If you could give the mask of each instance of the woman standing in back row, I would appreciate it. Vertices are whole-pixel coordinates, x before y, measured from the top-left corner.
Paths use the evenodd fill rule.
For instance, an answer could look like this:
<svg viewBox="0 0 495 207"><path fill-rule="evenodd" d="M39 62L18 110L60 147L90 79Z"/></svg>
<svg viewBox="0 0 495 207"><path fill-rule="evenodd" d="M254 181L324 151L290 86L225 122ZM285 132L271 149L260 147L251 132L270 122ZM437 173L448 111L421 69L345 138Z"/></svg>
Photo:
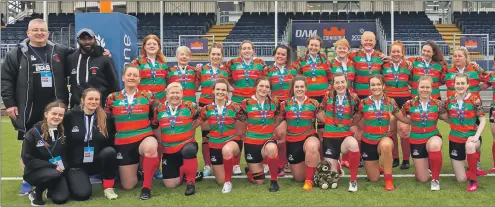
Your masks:
<svg viewBox="0 0 495 207"><path fill-rule="evenodd" d="M229 82L233 85L234 89L232 93L232 102L240 104L244 99L249 98L255 94L255 90L254 87L256 79L261 76L266 65L263 59L255 57L255 48L253 44L250 40L244 40L239 46L238 53L239 57L232 59L226 63L226 69L230 71L229 78ZM246 136L246 132L247 124L239 121L236 121L236 126L237 132L243 141ZM236 158L234 162L234 175L238 174L242 174L239 164L240 164L240 158Z"/></svg>

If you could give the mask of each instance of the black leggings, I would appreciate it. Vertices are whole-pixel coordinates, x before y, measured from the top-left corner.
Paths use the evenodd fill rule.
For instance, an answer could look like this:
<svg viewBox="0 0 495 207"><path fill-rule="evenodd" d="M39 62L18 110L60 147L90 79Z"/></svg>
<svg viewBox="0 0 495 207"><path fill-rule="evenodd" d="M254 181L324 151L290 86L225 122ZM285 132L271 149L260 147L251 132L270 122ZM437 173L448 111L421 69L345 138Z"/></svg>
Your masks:
<svg viewBox="0 0 495 207"><path fill-rule="evenodd" d="M72 168L68 171L67 178L70 194L72 199L79 201L83 201L87 200L91 197L92 193L92 186L90 182L89 176L101 173L103 179L114 179L116 175L118 165L116 157L116 152L114 148L110 147L105 147L99 154L99 159L93 162L86 165L81 166L81 168Z"/></svg>
<svg viewBox="0 0 495 207"><path fill-rule="evenodd" d="M48 188L48 197L50 197L53 203L58 204L64 204L68 201L69 197L69 193L67 184L66 179L63 172L60 172L54 168L41 168L36 171L24 176L24 180L31 185L36 187L36 193L41 193Z"/></svg>

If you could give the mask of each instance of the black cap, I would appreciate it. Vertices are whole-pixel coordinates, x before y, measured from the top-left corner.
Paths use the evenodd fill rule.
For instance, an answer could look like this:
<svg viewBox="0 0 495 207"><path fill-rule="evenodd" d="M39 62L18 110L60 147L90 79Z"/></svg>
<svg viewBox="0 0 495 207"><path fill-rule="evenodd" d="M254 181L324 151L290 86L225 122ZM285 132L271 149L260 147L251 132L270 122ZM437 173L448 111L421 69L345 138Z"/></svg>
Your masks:
<svg viewBox="0 0 495 207"><path fill-rule="evenodd" d="M95 34L92 30L87 28L84 28L80 30L77 34L77 38L79 38L84 35L88 35L92 37L93 38L95 38L96 35Z"/></svg>

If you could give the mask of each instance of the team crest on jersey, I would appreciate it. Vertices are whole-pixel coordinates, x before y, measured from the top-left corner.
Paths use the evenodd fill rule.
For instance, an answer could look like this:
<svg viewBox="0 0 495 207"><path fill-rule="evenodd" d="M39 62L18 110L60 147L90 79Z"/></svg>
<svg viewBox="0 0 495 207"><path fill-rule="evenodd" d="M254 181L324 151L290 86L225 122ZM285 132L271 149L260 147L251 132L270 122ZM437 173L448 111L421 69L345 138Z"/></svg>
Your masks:
<svg viewBox="0 0 495 207"><path fill-rule="evenodd" d="M75 126L73 127L71 132L79 132L78 126Z"/></svg>
<svg viewBox="0 0 495 207"><path fill-rule="evenodd" d="M121 152L117 153L116 159L122 160L123 158L122 154L120 153Z"/></svg>
<svg viewBox="0 0 495 207"><path fill-rule="evenodd" d="M92 75L96 75L97 74L97 70L100 68L97 67L92 67L90 68Z"/></svg>
<svg viewBox="0 0 495 207"><path fill-rule="evenodd" d="M36 145L36 147L43 147L44 145L44 141L43 140L39 140Z"/></svg>
<svg viewBox="0 0 495 207"><path fill-rule="evenodd" d="M53 60L54 58L56 62L60 62L60 58L59 58L58 54L54 54L53 56Z"/></svg>

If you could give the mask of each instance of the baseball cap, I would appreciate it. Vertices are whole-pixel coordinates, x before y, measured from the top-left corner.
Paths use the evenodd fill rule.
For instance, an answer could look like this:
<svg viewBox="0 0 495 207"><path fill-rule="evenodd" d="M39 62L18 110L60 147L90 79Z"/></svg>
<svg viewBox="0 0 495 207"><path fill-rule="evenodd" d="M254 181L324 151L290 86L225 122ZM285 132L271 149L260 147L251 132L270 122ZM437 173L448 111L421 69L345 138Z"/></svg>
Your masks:
<svg viewBox="0 0 495 207"><path fill-rule="evenodd" d="M92 30L87 28L85 28L81 29L77 34L78 39L79 38L83 35L88 35L92 37L93 38L95 38L96 35L95 34Z"/></svg>

